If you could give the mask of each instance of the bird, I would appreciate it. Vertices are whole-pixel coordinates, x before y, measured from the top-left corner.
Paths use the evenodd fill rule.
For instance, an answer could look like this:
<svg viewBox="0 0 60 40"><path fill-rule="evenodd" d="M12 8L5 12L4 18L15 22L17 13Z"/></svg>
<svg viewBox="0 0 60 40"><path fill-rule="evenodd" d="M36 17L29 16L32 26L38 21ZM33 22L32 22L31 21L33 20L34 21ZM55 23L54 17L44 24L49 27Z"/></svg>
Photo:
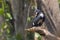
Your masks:
<svg viewBox="0 0 60 40"><path fill-rule="evenodd" d="M36 15L33 20L32 26L41 26L43 23L45 19L45 15L41 10L37 9L36 11Z"/></svg>

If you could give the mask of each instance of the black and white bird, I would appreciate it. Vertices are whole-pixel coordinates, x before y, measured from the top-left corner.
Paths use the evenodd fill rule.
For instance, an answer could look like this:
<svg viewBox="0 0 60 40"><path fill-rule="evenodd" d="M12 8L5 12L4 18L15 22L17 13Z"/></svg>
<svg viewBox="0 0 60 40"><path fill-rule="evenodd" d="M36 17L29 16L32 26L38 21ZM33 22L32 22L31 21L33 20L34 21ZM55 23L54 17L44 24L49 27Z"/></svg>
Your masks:
<svg viewBox="0 0 60 40"><path fill-rule="evenodd" d="M41 26L45 19L45 14L41 11L38 9L34 12L36 12L36 15L34 19L33 20L32 26Z"/></svg>

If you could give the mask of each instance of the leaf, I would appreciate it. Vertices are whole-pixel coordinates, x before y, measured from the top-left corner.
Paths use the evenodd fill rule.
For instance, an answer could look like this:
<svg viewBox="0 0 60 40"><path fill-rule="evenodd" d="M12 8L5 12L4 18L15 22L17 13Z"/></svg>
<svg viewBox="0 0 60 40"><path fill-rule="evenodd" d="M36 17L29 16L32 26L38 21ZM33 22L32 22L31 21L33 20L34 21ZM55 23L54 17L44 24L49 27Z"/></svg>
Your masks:
<svg viewBox="0 0 60 40"><path fill-rule="evenodd" d="M2 28L3 29L5 25L5 23L2 23L1 29Z"/></svg>
<svg viewBox="0 0 60 40"><path fill-rule="evenodd" d="M59 5L60 4L60 0L58 0Z"/></svg>
<svg viewBox="0 0 60 40"><path fill-rule="evenodd" d="M6 29L7 28L7 24L5 23L6 22L2 23L2 29Z"/></svg>
<svg viewBox="0 0 60 40"><path fill-rule="evenodd" d="M12 19L12 17L10 13L7 13L7 17L10 19Z"/></svg>
<svg viewBox="0 0 60 40"><path fill-rule="evenodd" d="M27 20L27 22L30 22L31 21L31 17L28 17Z"/></svg>
<svg viewBox="0 0 60 40"><path fill-rule="evenodd" d="M5 24L4 28L5 30L8 26L5 22Z"/></svg>
<svg viewBox="0 0 60 40"><path fill-rule="evenodd" d="M7 31L8 35L10 32L10 30L8 28Z"/></svg>
<svg viewBox="0 0 60 40"><path fill-rule="evenodd" d="M1 32L2 34L3 30L1 27Z"/></svg>
<svg viewBox="0 0 60 40"><path fill-rule="evenodd" d="M19 32L16 36L16 39L18 40L22 40L22 36Z"/></svg>
<svg viewBox="0 0 60 40"><path fill-rule="evenodd" d="M2 32L0 32L0 36L2 36Z"/></svg>
<svg viewBox="0 0 60 40"><path fill-rule="evenodd" d="M3 15L4 12L3 9L0 8L0 15Z"/></svg>
<svg viewBox="0 0 60 40"><path fill-rule="evenodd" d="M41 36L39 33L35 32L35 37L39 38L37 39L40 40L41 40L42 37Z"/></svg>

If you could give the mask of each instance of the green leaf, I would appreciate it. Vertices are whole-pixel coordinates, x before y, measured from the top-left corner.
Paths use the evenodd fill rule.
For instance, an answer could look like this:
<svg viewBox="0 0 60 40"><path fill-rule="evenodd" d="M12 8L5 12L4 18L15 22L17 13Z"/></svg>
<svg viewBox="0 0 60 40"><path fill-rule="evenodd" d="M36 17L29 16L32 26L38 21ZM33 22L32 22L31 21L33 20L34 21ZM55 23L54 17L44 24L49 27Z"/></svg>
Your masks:
<svg viewBox="0 0 60 40"><path fill-rule="evenodd" d="M5 30L8 26L5 22L5 24L4 28Z"/></svg>
<svg viewBox="0 0 60 40"><path fill-rule="evenodd" d="M1 32L3 32L3 29L1 27Z"/></svg>
<svg viewBox="0 0 60 40"><path fill-rule="evenodd" d="M31 17L28 17L27 20L27 22L30 22L31 21Z"/></svg>
<svg viewBox="0 0 60 40"><path fill-rule="evenodd" d="M3 9L0 8L0 15L3 15L4 12Z"/></svg>
<svg viewBox="0 0 60 40"><path fill-rule="evenodd" d="M2 36L2 32L0 32L0 36Z"/></svg>
<svg viewBox="0 0 60 40"><path fill-rule="evenodd" d="M60 0L58 0L58 3L60 3Z"/></svg>
<svg viewBox="0 0 60 40"><path fill-rule="evenodd" d="M11 17L10 13L7 13L7 17L10 19L12 19L12 15Z"/></svg>
<svg viewBox="0 0 60 40"><path fill-rule="evenodd" d="M21 34L19 33L16 35L16 39L18 40L22 40L23 39Z"/></svg>
<svg viewBox="0 0 60 40"><path fill-rule="evenodd" d="M4 22L3 24L2 22L2 29L6 29L8 25Z"/></svg>
<svg viewBox="0 0 60 40"><path fill-rule="evenodd" d="M35 37L39 38L37 39L40 40L41 40L42 37L41 36L39 33L35 32Z"/></svg>
<svg viewBox="0 0 60 40"><path fill-rule="evenodd" d="M10 32L10 30L8 28L7 31L8 35Z"/></svg>

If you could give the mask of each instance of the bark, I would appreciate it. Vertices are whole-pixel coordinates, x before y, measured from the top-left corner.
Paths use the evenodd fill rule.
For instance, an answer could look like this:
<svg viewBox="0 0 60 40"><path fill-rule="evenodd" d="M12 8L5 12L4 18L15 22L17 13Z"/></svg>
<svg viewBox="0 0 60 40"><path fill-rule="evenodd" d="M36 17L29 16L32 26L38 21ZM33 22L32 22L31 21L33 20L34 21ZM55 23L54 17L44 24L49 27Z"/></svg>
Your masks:
<svg viewBox="0 0 60 40"><path fill-rule="evenodd" d="M59 9L58 0L52 0L52 3L51 0L48 0L47 6L48 4L49 8L49 9L51 13L50 12L52 19L53 17L53 21L55 21L55 22L56 27L55 25L57 33L59 36L59 28L60 30L59 25L59 21L58 23L59 19L59 14L60 16ZM54 2L55 2L55 3L54 4Z"/></svg>
<svg viewBox="0 0 60 40"><path fill-rule="evenodd" d="M24 35L24 25L23 20L24 22L23 18L24 20L23 15L24 17L23 13L23 9L22 9L23 7L23 3L22 2L24 1L20 0L13 0L9 1L11 2L13 14L15 20L14 24L15 22L15 31L16 35L20 33L20 35L24 36L22 35ZM23 37L23 38L24 38L25 37Z"/></svg>
<svg viewBox="0 0 60 40"><path fill-rule="evenodd" d="M56 30L55 28L56 32L56 34L60 35L58 34L59 32L58 33L59 30L60 29L58 24L60 23L57 21L60 21L59 18L60 12L59 14L59 9L58 0L51 0L53 1L49 0L48 1L46 0L48 3L46 3L49 8L50 13L53 21L54 21L56 26L55 25ZM53 26L53 28L54 28L54 27Z"/></svg>
<svg viewBox="0 0 60 40"><path fill-rule="evenodd" d="M15 22L15 30L17 32L15 32L17 36L17 34L21 34L23 39L21 40L26 40L26 33L24 29L27 28L27 24L28 26L27 21L27 17L29 14L27 13L30 13L26 10L29 10L29 2L25 0L12 0L10 1L11 3L13 14L15 20L14 24Z"/></svg>
<svg viewBox="0 0 60 40"><path fill-rule="evenodd" d="M58 1L56 0L40 0L36 1L38 2L38 7L42 9L41 10L45 13L46 18L45 19L45 26L46 24L45 29L46 29L51 33L57 36L59 36L60 35L59 32L60 34L59 29L60 29L58 24L59 24L60 21L59 18L59 14L60 16L59 12L59 8ZM48 36L47 40L59 40L54 37ZM57 17L57 15L58 15L58 16ZM59 21L59 22L58 22L58 21Z"/></svg>

